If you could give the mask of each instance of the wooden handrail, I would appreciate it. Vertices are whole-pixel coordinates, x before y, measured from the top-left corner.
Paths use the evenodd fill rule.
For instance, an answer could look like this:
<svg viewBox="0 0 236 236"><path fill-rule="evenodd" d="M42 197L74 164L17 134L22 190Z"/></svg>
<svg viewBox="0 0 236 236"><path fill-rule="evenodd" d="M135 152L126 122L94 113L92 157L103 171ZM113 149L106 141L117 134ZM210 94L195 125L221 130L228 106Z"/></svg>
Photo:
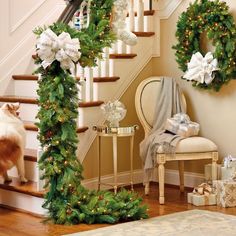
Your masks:
<svg viewBox="0 0 236 236"><path fill-rule="evenodd" d="M61 22L67 24L68 24L73 17L75 13L79 8L81 4L84 1L82 0L70 0L67 5L65 9L60 16L57 21L57 22Z"/></svg>

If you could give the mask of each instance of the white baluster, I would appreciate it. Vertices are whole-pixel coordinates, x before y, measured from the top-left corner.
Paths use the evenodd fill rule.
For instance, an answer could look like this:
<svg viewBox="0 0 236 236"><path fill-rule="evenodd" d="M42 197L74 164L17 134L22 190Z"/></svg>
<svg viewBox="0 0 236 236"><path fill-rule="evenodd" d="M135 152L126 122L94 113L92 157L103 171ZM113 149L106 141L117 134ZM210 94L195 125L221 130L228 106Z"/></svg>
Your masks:
<svg viewBox="0 0 236 236"><path fill-rule="evenodd" d="M97 66L97 76L100 77L101 77L101 73L102 75L101 70L102 70L101 67L101 59L98 59Z"/></svg>
<svg viewBox="0 0 236 236"><path fill-rule="evenodd" d="M123 42L121 42L121 53L125 53L124 54L128 51L127 50L126 48L127 48L125 43Z"/></svg>
<svg viewBox="0 0 236 236"><path fill-rule="evenodd" d="M138 5L137 15L138 29L139 32L143 32L144 30L144 5L143 0L139 0Z"/></svg>
<svg viewBox="0 0 236 236"><path fill-rule="evenodd" d="M110 73L109 58L109 49L107 46L104 50L104 55L105 69L104 67L105 72L105 76L108 77L109 77Z"/></svg>
<svg viewBox="0 0 236 236"><path fill-rule="evenodd" d="M130 31L134 31L135 30L134 25L135 14L134 11L134 0L130 0L129 9L129 27Z"/></svg>
<svg viewBox="0 0 236 236"><path fill-rule="evenodd" d="M90 21L90 17L91 9L90 10L91 4L91 0L88 0L87 7L87 20L86 29L89 25Z"/></svg>
<svg viewBox="0 0 236 236"><path fill-rule="evenodd" d="M41 191L44 190L45 180L46 179L42 180L41 181L41 177L44 173L44 171L40 170L38 166L37 167L36 171L37 175L36 173L37 177L37 191ZM43 153L43 151L42 147L38 147L37 154L37 162L38 162Z"/></svg>
<svg viewBox="0 0 236 236"><path fill-rule="evenodd" d="M85 101L86 97L86 86L85 73L85 69L82 67L80 67L80 75L79 73L80 79L80 83L78 84L80 84L79 89L80 93L79 91L79 99L83 101Z"/></svg>
<svg viewBox="0 0 236 236"><path fill-rule="evenodd" d="M80 29L83 29L84 27L84 12L83 14L84 9L87 5L87 2L85 1L83 1L80 6L80 10L78 11L80 11L79 18L80 25Z"/></svg>
<svg viewBox="0 0 236 236"><path fill-rule="evenodd" d="M93 68L89 67L91 68L88 68L88 75L86 81L86 101L93 101L94 98L93 93Z"/></svg>
<svg viewBox="0 0 236 236"><path fill-rule="evenodd" d="M115 53L114 54L118 53L118 41L115 41L117 42L113 43L111 51L111 53Z"/></svg>

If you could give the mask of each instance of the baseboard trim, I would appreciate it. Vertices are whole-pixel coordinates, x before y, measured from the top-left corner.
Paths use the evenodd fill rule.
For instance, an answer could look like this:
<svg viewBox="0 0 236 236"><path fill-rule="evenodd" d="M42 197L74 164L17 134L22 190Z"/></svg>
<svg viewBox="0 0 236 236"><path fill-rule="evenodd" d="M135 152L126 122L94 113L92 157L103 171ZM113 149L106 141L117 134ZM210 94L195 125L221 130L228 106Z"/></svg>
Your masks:
<svg viewBox="0 0 236 236"><path fill-rule="evenodd" d="M185 186L191 188L196 186L204 181L204 176L205 175L196 173L190 172L185 172L184 174L184 178ZM165 172L165 182L166 184L175 185L179 185L179 172L176 170L166 169ZM82 183L86 188L91 189L97 189L98 183L98 178L90 178L92 179L87 179L82 181ZM130 179L130 173L129 171L125 171L118 174L118 182L127 183L127 185L129 185ZM143 171L141 170L135 170L133 173L133 182L134 184L138 184L142 183L143 179ZM101 177L101 181L105 183L109 183L113 182L113 175L106 175ZM158 181L157 169L155 169L152 180L151 181L155 182L159 182ZM105 185L101 185L101 189L105 190L110 188L110 186Z"/></svg>

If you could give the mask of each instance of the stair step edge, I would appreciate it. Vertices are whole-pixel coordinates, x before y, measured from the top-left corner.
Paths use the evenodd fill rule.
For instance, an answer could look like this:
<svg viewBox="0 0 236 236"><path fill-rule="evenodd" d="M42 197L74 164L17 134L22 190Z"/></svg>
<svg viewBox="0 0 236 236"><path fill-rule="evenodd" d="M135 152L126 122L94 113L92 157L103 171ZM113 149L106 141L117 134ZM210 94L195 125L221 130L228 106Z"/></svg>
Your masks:
<svg viewBox="0 0 236 236"><path fill-rule="evenodd" d="M26 130L33 131L38 131L38 127L32 122L26 121L22 121L24 122L24 126ZM83 127L78 127L77 129L77 133L82 133L88 130L89 128L86 126L81 126Z"/></svg>
<svg viewBox="0 0 236 236"><path fill-rule="evenodd" d="M12 182L8 183L0 183L0 189L9 190L7 191L12 191L25 194L28 195L40 198L43 198L45 193L46 192L42 191L38 192L37 189L37 183L32 181L29 181L26 183L21 184L18 178L12 177Z"/></svg>
<svg viewBox="0 0 236 236"><path fill-rule="evenodd" d="M109 57L111 59L131 59L137 56L137 54L129 53L131 54L126 54L112 53L114 54L110 54Z"/></svg>
<svg viewBox="0 0 236 236"><path fill-rule="evenodd" d="M150 37L155 35L155 32L145 32L133 31L134 34L138 37Z"/></svg>
<svg viewBox="0 0 236 236"><path fill-rule="evenodd" d="M34 75L13 75L12 78L17 81L36 81L38 80L38 76ZM112 82L116 81L120 79L120 77L116 76L102 76L100 77L95 77L93 78L94 82ZM80 77L77 77L77 80L80 80Z"/></svg>
<svg viewBox="0 0 236 236"><path fill-rule="evenodd" d="M29 97L25 97L9 96L0 96L0 102L18 102L28 104L37 104L38 102L37 103L37 98ZM87 102L79 102L79 107L94 107L99 106L105 102L103 101L89 101Z"/></svg>

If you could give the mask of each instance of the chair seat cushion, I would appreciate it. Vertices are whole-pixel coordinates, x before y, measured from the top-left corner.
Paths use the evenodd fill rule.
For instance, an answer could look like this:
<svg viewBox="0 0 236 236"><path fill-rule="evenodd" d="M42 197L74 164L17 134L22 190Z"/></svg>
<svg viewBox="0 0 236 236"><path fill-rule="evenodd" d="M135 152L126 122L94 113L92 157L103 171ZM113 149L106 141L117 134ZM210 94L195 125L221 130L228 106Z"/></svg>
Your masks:
<svg viewBox="0 0 236 236"><path fill-rule="evenodd" d="M217 146L210 140L209 139L197 136L192 136L194 137L189 137L181 140L178 144L175 151L177 153L185 153L202 152L208 152L217 151ZM157 152L159 153L163 153L163 151L162 147L160 147Z"/></svg>

